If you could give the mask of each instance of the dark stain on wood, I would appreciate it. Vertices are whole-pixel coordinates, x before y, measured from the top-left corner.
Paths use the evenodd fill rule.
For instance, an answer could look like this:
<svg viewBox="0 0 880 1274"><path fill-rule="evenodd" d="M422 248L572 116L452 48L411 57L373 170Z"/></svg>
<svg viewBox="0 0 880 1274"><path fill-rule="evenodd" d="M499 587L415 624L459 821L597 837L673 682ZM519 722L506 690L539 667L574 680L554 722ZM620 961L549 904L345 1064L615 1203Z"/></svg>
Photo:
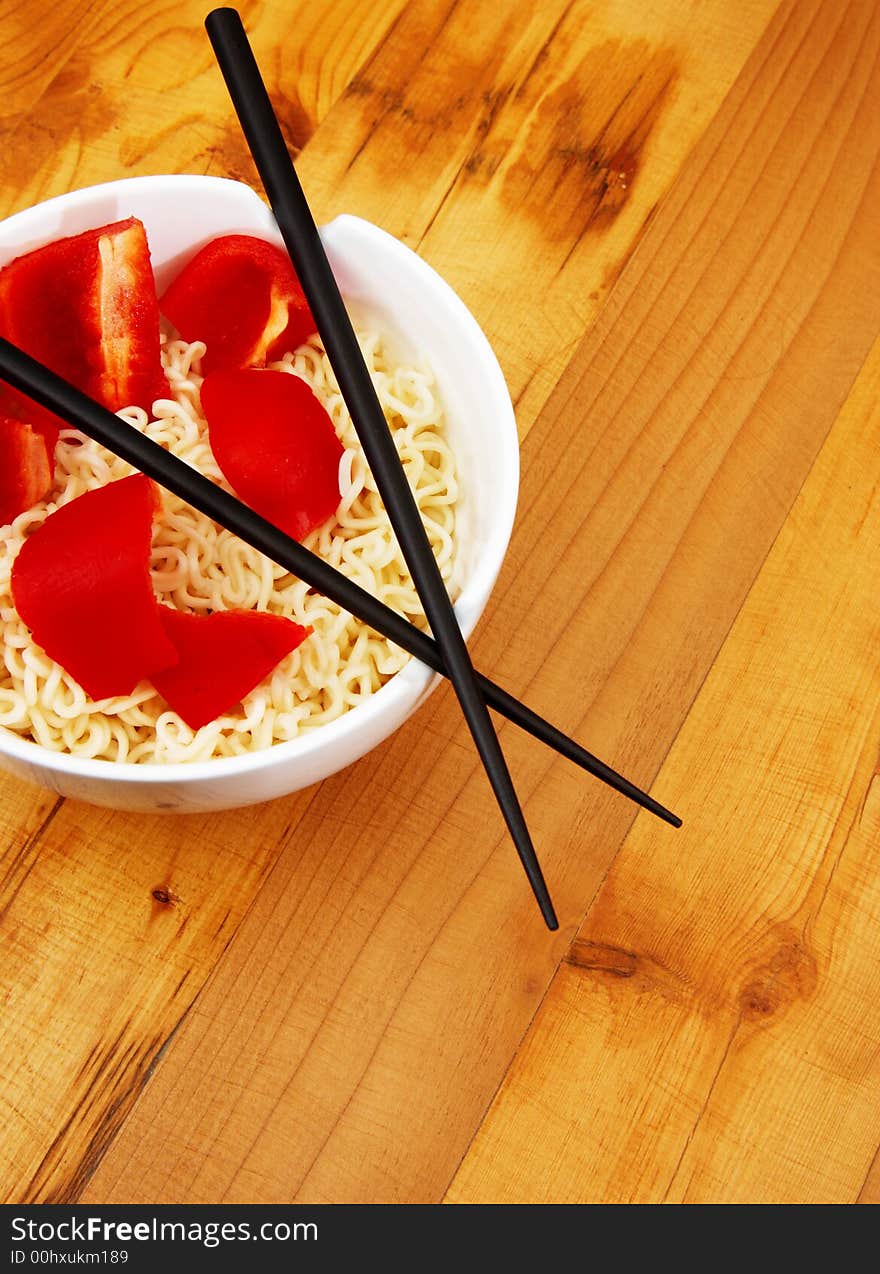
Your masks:
<svg viewBox="0 0 880 1274"><path fill-rule="evenodd" d="M7 172L33 173L51 167L52 158L65 150L76 137L88 137L90 145L94 145L114 128L117 122L117 107L101 83L94 80L93 66L87 56L73 55L48 87L32 111L12 118L0 131L4 167Z"/></svg>
<svg viewBox="0 0 880 1274"><path fill-rule="evenodd" d="M212 935L213 938L218 938L223 931L226 925L231 913L229 908L227 908L221 920L215 929Z"/></svg>
<svg viewBox="0 0 880 1274"><path fill-rule="evenodd" d="M538 221L545 238L574 248L588 230L603 231L627 206L645 158L647 144L678 80L678 62L672 49L643 41L608 40L593 47L571 68L564 65L570 39L559 36L552 56L536 59L526 74L502 79L499 65L506 40L499 40L489 66L469 63L460 55L413 73L406 89L386 87L371 74L357 75L347 91L362 111L362 140L350 159L349 168L365 153L384 170L393 154L396 180L402 155L411 156L425 184L436 183L439 191L429 221L433 221L451 191L464 182L494 189L505 206ZM370 147L374 133L386 126L394 131L394 148ZM451 148L461 147L457 164L447 172Z"/></svg>
<svg viewBox="0 0 880 1274"><path fill-rule="evenodd" d="M111 1067L107 1064L114 1060L112 1050L108 1050L100 1070L107 1070L106 1081L97 1088L92 1084L75 1105L70 1116L42 1159L28 1186L24 1202L70 1203L76 1200L116 1135L149 1076L151 1060L164 1043L160 1034L147 1041L132 1041ZM87 1123L90 1117L94 1118L94 1127L84 1151L67 1176L61 1169L69 1134L77 1127Z"/></svg>
<svg viewBox="0 0 880 1274"><path fill-rule="evenodd" d="M126 1038L133 1029L132 1019L128 1019L110 1044L101 1049L93 1048L74 1081L82 1089L72 1100L71 1113L43 1155L20 1200L24 1203L71 1203L76 1201L114 1139L144 1086L149 1080L183 1024L195 1000L193 995L167 1034L159 1033L146 1039ZM75 1137L78 1141L90 1124L85 1147L65 1174L63 1165ZM184 974L175 993L181 989L188 976Z"/></svg>
<svg viewBox="0 0 880 1274"><path fill-rule="evenodd" d="M811 998L818 984L817 963L804 936L786 924L772 926L761 942L762 954L747 964L739 991L735 979L730 991L721 992L709 981L697 986L652 955L611 944L576 937L563 959L563 963L607 983L617 979L638 992L659 992L664 998L679 1002L696 1000L705 1014L734 1011L740 1024L753 1023L762 1026L780 1018L793 1003Z"/></svg>
<svg viewBox="0 0 880 1274"><path fill-rule="evenodd" d="M108 1044L102 1046L99 1042L92 1048L85 1061L77 1073L76 1080L88 1078L90 1088L102 1077L113 1060L117 1056L129 1025L128 1021L118 1032L114 1039ZM93 1062L96 1064L89 1074Z"/></svg>
<svg viewBox="0 0 880 1274"><path fill-rule="evenodd" d="M71 1112L43 1155L20 1198L20 1202L64 1202L68 1197L65 1186L60 1188L63 1193L57 1193L55 1189L47 1196L42 1193L45 1187L57 1174L60 1160L64 1157L70 1133L88 1117L120 1083L125 1076L125 1064L137 1042L135 1040L123 1049L122 1044L132 1026L129 1018L112 1041L95 1056L95 1049L90 1055L97 1063L92 1074L87 1075L88 1065L83 1066L77 1076L77 1082L83 1085L81 1093L73 1102ZM123 1098L116 1098L99 1118L102 1124L113 1116L123 1103Z"/></svg>
<svg viewBox="0 0 880 1274"><path fill-rule="evenodd" d="M181 902L180 898L167 884L160 884L150 891L151 907L151 920L176 909Z"/></svg>
<svg viewBox="0 0 880 1274"><path fill-rule="evenodd" d="M94 1058L95 1058L100 1048L100 1043L96 1042L92 1047L84 1061L77 1072L75 1079L80 1080L88 1071Z"/></svg>
<svg viewBox="0 0 880 1274"><path fill-rule="evenodd" d="M497 171L507 147L492 147L488 140L501 111L511 94L511 86L503 88L484 91L481 95L481 111L476 128L478 143L465 160L461 170L470 177L477 177L485 183Z"/></svg>
<svg viewBox="0 0 880 1274"><path fill-rule="evenodd" d="M528 71L522 80L517 91L517 96L527 95L528 87L537 77L541 69L548 60L552 49L557 55L566 53L571 46L572 39L571 28L567 24L572 10L575 6L576 0L569 0L557 18L547 36L534 55Z"/></svg>
<svg viewBox="0 0 880 1274"><path fill-rule="evenodd" d="M364 66L353 77L344 93L347 99L356 100L361 114L362 141L353 151L345 171L349 171L366 149L380 180L400 181L401 157L406 154L408 169L417 164L424 184L432 180L431 165L439 162L444 172L462 139L468 137L475 126L484 133L491 125L492 108L497 111L509 90L497 88L506 40L496 40L477 50L466 32L471 32L472 10L454 0L444 6L405 6ZM394 146L369 148L371 137L387 125L393 132ZM391 83L385 77L398 62L405 63L407 73ZM508 23L508 37L514 27Z"/></svg>
<svg viewBox="0 0 880 1274"><path fill-rule="evenodd" d="M283 135L289 149L294 154L298 154L311 138L317 127L317 121L305 107L295 86L287 92L277 85L270 90L270 98Z"/></svg>
<svg viewBox="0 0 880 1274"><path fill-rule="evenodd" d="M642 40L630 42L608 41L589 50L576 71L541 100L518 157L503 174L502 198L507 205L540 219L543 232L554 239L579 239L588 229L599 230L611 223L627 204L644 159L646 146L679 75L673 50L652 47Z"/></svg>
<svg viewBox="0 0 880 1274"><path fill-rule="evenodd" d="M575 939L564 957L564 962L582 969L606 973L616 977L627 978L631 977L636 973L638 965L638 955L634 952L622 948L581 939Z"/></svg>
<svg viewBox="0 0 880 1274"><path fill-rule="evenodd" d="M201 149L195 157L196 164L205 167L206 175L221 176L244 183L260 191L261 185L257 171L237 121L233 119L224 125L210 128L211 141Z"/></svg>
<svg viewBox="0 0 880 1274"><path fill-rule="evenodd" d="M690 998L692 989L683 977L652 956L614 945L575 937L562 961L574 968L604 980L612 979L626 981L638 992L659 992L664 998L679 1001Z"/></svg>
<svg viewBox="0 0 880 1274"><path fill-rule="evenodd" d="M773 932L774 948L766 959L752 968L738 995L738 1004L741 1021L762 1024L779 1019L796 1001L809 999L815 992L818 982L818 969L816 960L806 944L804 937L786 926L776 926Z"/></svg>
<svg viewBox="0 0 880 1274"><path fill-rule="evenodd" d="M71 1203L77 1200L112 1143L144 1086L148 1083L160 1061L165 1055L188 1015L194 1001L191 1000L166 1037L159 1034L137 1045L137 1053L115 1086L125 1083L121 1092L112 1099L98 1120L84 1151L69 1177L58 1185L42 1201L46 1202Z"/></svg>

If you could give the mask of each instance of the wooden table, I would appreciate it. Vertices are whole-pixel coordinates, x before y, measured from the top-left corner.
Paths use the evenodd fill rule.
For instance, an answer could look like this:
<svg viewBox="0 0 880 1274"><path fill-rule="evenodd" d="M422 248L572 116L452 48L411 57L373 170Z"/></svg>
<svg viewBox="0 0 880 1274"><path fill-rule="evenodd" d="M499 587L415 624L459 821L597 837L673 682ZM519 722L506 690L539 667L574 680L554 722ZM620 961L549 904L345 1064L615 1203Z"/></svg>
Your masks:
<svg viewBox="0 0 880 1274"><path fill-rule="evenodd" d="M477 665L684 816L676 833L510 727L501 734L562 921L558 935L545 932L449 691L444 688L391 742L329 782L251 811L153 819L94 809L0 777L2 989L0 1178L7 1201L847 1201L879 1199L880 723L880 240L880 12L870 0L694 0L452 4L439 0L337 0L302 6L246 2L242 11L318 218L354 211L398 234L446 276L476 314L499 354L516 406L524 459L520 506L506 567L472 645ZM3 215L65 190L131 174L182 171L256 180L192 0L11 0L0 12Z"/></svg>

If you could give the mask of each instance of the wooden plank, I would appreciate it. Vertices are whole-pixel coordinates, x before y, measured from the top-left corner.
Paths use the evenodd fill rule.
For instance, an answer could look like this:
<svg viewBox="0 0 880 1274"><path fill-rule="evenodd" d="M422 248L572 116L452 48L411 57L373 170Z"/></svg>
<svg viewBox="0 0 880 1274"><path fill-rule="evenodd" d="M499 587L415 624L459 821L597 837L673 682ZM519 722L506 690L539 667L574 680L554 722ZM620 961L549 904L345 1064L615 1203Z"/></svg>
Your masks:
<svg viewBox="0 0 880 1274"><path fill-rule="evenodd" d="M337 871L334 905L324 903L317 930L308 935L308 960L330 939L336 918L373 905L369 872L375 857L381 899L390 879L387 854L397 852L401 864L423 860L425 889L434 892L446 855L456 855L485 819L487 793L459 733L457 712L442 703L403 734L397 753L383 748L361 767L360 777L334 779L306 820L307 798L295 798L254 814L169 823L66 808L32 845L32 854L51 874L36 877L17 894L10 921L32 940L13 947L3 977L16 994L7 1018L10 1043L0 1074L15 1102L2 1141L3 1179L12 1198L73 1197L118 1128L149 1072L282 849L288 855L277 879L299 890L315 871L316 885L306 905L313 909ZM236 176L243 151L217 76L187 54L188 41L161 35L170 14L120 5L85 29L77 63L51 85L16 139L29 158L30 185L5 188L15 207L67 187L143 171L199 168ZM318 119L356 58L391 28L391 36L369 67L372 102L409 78L414 48L424 47L443 11L436 5L409 6L406 27L392 28L398 6L384 5L379 14L355 5L334 7L334 19L296 13L300 45L296 45L289 6L245 10L273 95L291 98L293 77L310 121ZM751 0L734 32L722 17L700 60L694 54L700 21L691 2L671 6L654 33L659 42L679 40L685 71L660 123L630 204L631 226L639 227L659 187L651 174L655 163L667 182L742 61L770 9ZM555 86L555 75L577 63L568 34L557 66L555 42L539 57L530 5L511 6L509 32L496 13L494 30L516 59L523 100L507 105L503 116L514 165L536 103ZM423 784L433 751L452 746L452 790L469 780L435 864L423 845L434 834L433 807L410 811L400 831L400 756L428 747L424 771L410 757L408 774ZM573 12L599 46L634 43L637 54L603 89L610 110L634 88L645 70L644 41L617 5L600 31L581 5ZM332 138L302 160L307 185L346 152L334 149L347 127L349 157L363 143L365 95L362 81L336 113ZM406 226L377 215L391 229L428 228L443 191L427 199L437 148L426 156L409 155ZM156 887L186 900L187 929L160 960L170 922L144 931L140 918ZM0 777L0 792L14 828L27 824L29 789ZM44 1040L38 1074L24 1071L13 1041L21 1030ZM486 111L477 93L461 116L472 119L458 145L462 165ZM557 956L530 926L539 986L547 983ZM470 90L471 63L461 56L457 65L447 42L443 72ZM434 224L432 243L455 242L462 226L449 215ZM423 65L409 99L433 101L437 86ZM113 128L83 116L93 99L114 106ZM336 813L340 802L357 808L364 845L351 847L352 822ZM74 967L81 993L60 1016L56 1005ZM493 296L511 285L503 261L484 283ZM503 847L505 887L525 914L518 878L509 872ZM396 144L390 125L374 143L380 155ZM490 238L495 196L487 194L484 233ZM406 978L412 949L392 955ZM614 225L604 218L592 236L599 245ZM325 192L325 213L339 206L336 188ZM48 931L58 949L39 965ZM257 928L268 925L276 902L270 896ZM64 910L45 911L48 896L64 898ZM501 1040L500 1064L510 1033L522 1030L515 1020ZM561 780L577 799L579 776ZM251 843L241 858L238 844L249 827ZM363 211L355 186L346 206ZM584 287L582 271L572 281L572 296ZM372 170L362 160L355 168L362 181ZM40 149L40 130L51 136L52 147ZM136 876L120 881L118 862ZM115 919L96 931L99 913ZM534 238L534 214L523 213ZM472 870L465 855L463 881Z"/></svg>
<svg viewBox="0 0 880 1274"><path fill-rule="evenodd" d="M319 144L303 155L300 172L310 199L323 219L348 210L381 224L420 252L461 294L492 338L516 407L523 439L589 324L593 322L649 219L730 87L777 6L775 0L744 0L734 8L719 1L673 0L660 6L635 5L629 0L522 3L478 7L436 0L407 6L393 30L352 84L343 107L325 120Z"/></svg>
<svg viewBox="0 0 880 1274"><path fill-rule="evenodd" d="M4 1201L54 1197L53 1180L82 1181L129 1109L140 1088L247 909L289 828L309 799L308 793L276 803L258 821L247 811L212 816L144 817L95 810L8 782L9 801L1 796L3 849L0 885L0 949L2 953L4 1030L0 1038L0 1102L2 1134L0 1181Z"/></svg>
<svg viewBox="0 0 880 1274"><path fill-rule="evenodd" d="M858 1202L864 1204L880 1204L880 1147L878 1149L859 1195Z"/></svg>
<svg viewBox="0 0 880 1274"><path fill-rule="evenodd" d="M0 85L7 96L0 117L0 141L5 159L0 190L0 217L65 191L121 177L162 172L212 173L259 184L202 25L209 6L194 0L145 7L139 0L111 0L98 4L73 1L22 0L6 6L0 18ZM284 0L246 1L239 6L290 147L298 152L398 16L404 0L335 0L332 5L292 5Z"/></svg>
<svg viewBox="0 0 880 1274"><path fill-rule="evenodd" d="M735 13L719 1L678 0L653 13L634 12L631 0L498 6L493 12L436 1L406 6L399 0L371 6L363 0L303 9L273 0L241 7L286 136L295 151L305 143L357 69L346 110L336 114L313 158L304 155L301 176L320 220L344 210L370 217L417 247L463 294L493 333L525 434L587 324L594 318L650 214L725 94L775 7L775 0L744 0ZM205 11L192 0L144 13L142 4L120 0L81 19L61 70L24 109L0 125L8 177L0 192L0 216L69 189L127 175L157 172L209 172L259 184L201 27ZM50 22L32 58L45 68L58 54ZM22 41L25 7L10 16L10 48ZM528 329L510 323L509 314L523 314L524 288L528 289ZM415 180L399 181L400 163Z"/></svg>
<svg viewBox="0 0 880 1274"><path fill-rule="evenodd" d="M0 775L0 960L5 1029L0 1037L0 1179L3 1199L52 1198L56 1176L71 1189L99 1156L246 910L291 826L312 797L307 793L252 811L202 818L150 819L90 809ZM134 4L49 6L38 15L31 4L3 8L1 78L7 97L0 137L4 150L0 207L7 212L68 188L139 172L185 170L191 158L187 114L193 101L224 120L230 111L201 26L205 8L187 0L171 9ZM395 17L399 5L346 0L324 16L269 0L252 25L254 43L266 55L267 79L284 108L288 137L302 142ZM219 145L200 166L227 173L228 157ZM145 118L156 128L156 145L134 146ZM303 118L294 129L289 84L295 81ZM200 49L197 75L186 54L197 32ZM241 7L249 25L251 5Z"/></svg>
<svg viewBox="0 0 880 1274"><path fill-rule="evenodd" d="M871 13L828 4L781 9L668 200L662 205L603 312L526 441L523 512L491 611L474 646L479 662L591 745L648 781L678 730L859 369L879 324L876 32ZM383 752L322 788L129 1120L80 1197L90 1200L408 1200L440 1198L629 823L632 810L506 729L503 736L563 920L558 942L543 934L505 838L486 818L485 788L447 696L438 696ZM655 845L678 845L673 833L651 821L644 834ZM845 155L847 182L828 182ZM847 315L847 342L829 339Z"/></svg>
<svg viewBox="0 0 880 1274"><path fill-rule="evenodd" d="M65 66L78 47L89 25L89 17L94 21L96 11L107 7L88 0L7 0L0 11L0 135L7 141L26 113L32 111L51 81ZM21 181L22 173L10 167L4 174L4 180Z"/></svg>
<svg viewBox="0 0 880 1274"><path fill-rule="evenodd" d="M880 678L872 597L880 563L880 346L878 341L663 768L663 787L689 814L675 845L660 843L646 820L638 819L589 912L500 1093L446 1195L451 1202L505 1201L854 1202L865 1179L880 1135L880 1009L876 997L876 970L880 961Z"/></svg>

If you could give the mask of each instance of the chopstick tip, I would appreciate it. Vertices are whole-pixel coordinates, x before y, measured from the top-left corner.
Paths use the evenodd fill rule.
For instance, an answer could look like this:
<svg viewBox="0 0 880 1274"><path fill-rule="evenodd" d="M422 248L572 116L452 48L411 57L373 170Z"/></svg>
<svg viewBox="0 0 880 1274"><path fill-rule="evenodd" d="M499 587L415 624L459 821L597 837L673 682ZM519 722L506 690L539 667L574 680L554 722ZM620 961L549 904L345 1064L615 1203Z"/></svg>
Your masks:
<svg viewBox="0 0 880 1274"><path fill-rule="evenodd" d="M557 931L559 928L559 923L552 903L548 894L542 896L538 896L538 900L542 915L549 931Z"/></svg>
<svg viewBox="0 0 880 1274"><path fill-rule="evenodd" d="M667 808L646 794L639 794L638 803L646 810L675 828L680 828L682 825L682 819Z"/></svg>

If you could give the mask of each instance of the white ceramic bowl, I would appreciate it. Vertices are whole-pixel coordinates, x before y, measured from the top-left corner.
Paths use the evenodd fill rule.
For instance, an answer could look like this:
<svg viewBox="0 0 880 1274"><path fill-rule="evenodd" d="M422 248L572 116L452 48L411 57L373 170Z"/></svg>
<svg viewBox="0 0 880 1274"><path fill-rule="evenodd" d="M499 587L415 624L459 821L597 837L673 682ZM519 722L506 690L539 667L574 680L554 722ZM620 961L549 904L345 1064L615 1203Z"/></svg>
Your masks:
<svg viewBox="0 0 880 1274"><path fill-rule="evenodd" d="M514 414L503 376L485 336L460 299L428 265L398 241L365 220L343 214L320 231L334 272L347 303L373 318L394 337L401 350L424 354L436 373L445 404L450 442L455 451L461 488L456 581L461 591L455 609L462 631L469 636L486 604L509 542L518 492L519 454ZM246 756L189 764L143 766L80 759L46 750L0 727L0 765L18 776L68 796L111 807L139 811L193 811L231 808L261 802L315 783L355 761L393 733L440 680L414 660L367 701L331 723L298 738ZM274 218L259 197L246 185L218 178L180 175L133 178L77 191L40 204L0 223L0 265L49 241L130 216L140 217L146 227L159 291L194 252L212 238L229 233L249 233L282 244Z"/></svg>

